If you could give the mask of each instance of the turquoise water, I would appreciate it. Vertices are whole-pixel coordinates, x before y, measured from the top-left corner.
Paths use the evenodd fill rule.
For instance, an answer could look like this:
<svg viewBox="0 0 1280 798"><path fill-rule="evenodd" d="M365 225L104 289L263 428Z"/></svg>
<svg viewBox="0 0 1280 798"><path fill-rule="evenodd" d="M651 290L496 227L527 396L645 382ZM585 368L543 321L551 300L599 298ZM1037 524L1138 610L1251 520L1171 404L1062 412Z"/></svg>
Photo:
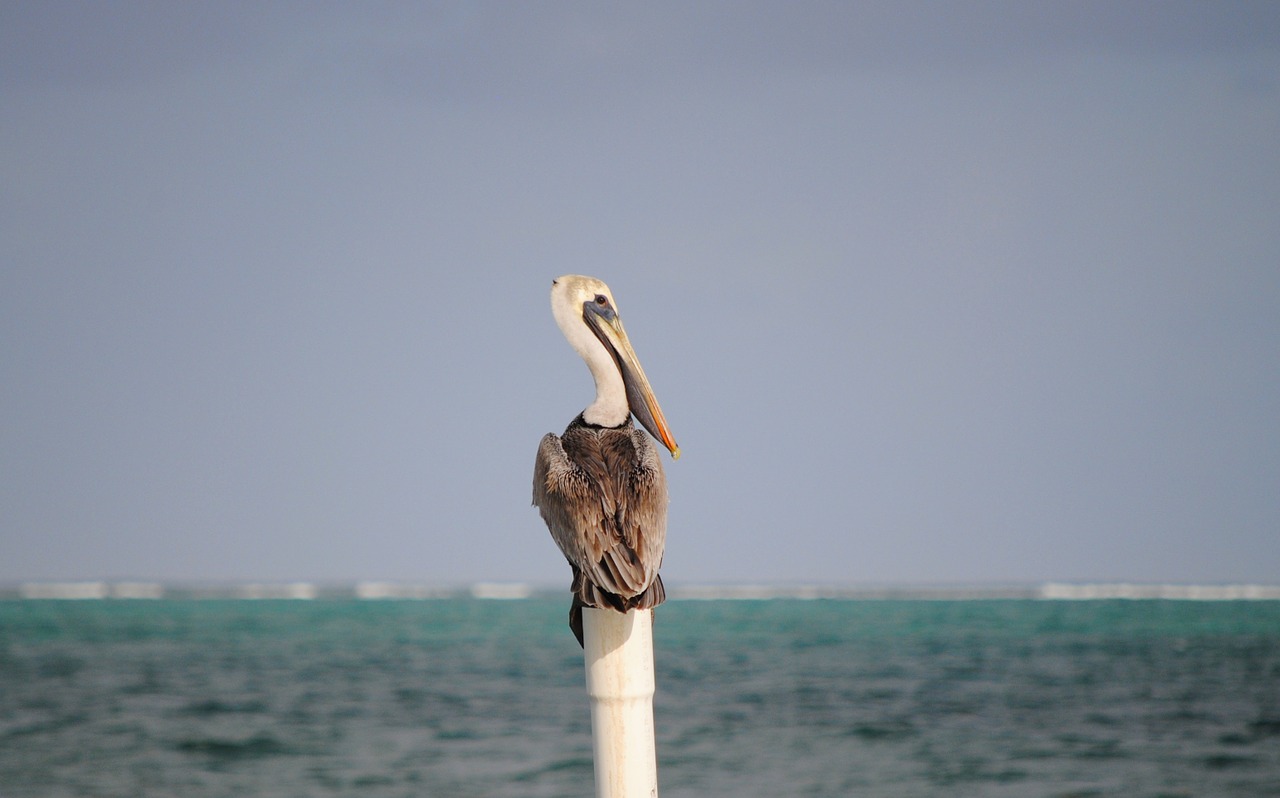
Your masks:
<svg viewBox="0 0 1280 798"><path fill-rule="evenodd" d="M660 608L655 625L659 778L665 796L1280 796L1280 602L767 600L761 601L672 601ZM565 625L567 599L517 601L0 601L0 796L583 796L592 794L590 735L580 652Z"/></svg>

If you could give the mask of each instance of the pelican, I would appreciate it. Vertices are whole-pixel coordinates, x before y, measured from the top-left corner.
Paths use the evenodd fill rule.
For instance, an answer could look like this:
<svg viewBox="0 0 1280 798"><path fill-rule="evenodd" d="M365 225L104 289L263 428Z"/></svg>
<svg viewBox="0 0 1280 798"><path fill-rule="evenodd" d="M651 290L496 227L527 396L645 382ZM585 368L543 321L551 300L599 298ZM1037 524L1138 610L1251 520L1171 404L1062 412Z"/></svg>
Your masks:
<svg viewBox="0 0 1280 798"><path fill-rule="evenodd" d="M595 381L596 399L572 421L562 435L545 434L538 449L533 480L533 502L572 569L570 628L582 646L582 607L610 608L619 612L656 607L665 600L665 591L658 570L663 559L668 499L665 476L657 449L650 438L632 424L632 415L678 459L680 452L624 329L608 286L596 278L567 274L552 281L551 306L557 324L572 347L585 361Z"/></svg>

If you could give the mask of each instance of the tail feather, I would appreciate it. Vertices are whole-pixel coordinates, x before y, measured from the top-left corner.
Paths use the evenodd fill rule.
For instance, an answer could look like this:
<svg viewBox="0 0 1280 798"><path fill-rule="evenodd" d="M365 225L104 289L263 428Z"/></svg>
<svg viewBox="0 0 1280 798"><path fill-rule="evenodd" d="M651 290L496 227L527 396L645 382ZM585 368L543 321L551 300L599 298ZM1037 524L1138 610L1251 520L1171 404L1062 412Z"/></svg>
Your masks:
<svg viewBox="0 0 1280 798"><path fill-rule="evenodd" d="M584 646L582 611L584 607L611 609L623 613L633 609L652 609L663 603L666 599L665 588L660 576L656 576L653 582L641 593L632 597L624 597L602 590L586 581L575 568L574 583L572 587L573 599L569 613L569 626L580 646Z"/></svg>
<svg viewBox="0 0 1280 798"><path fill-rule="evenodd" d="M655 575L654 581L641 594L625 601L628 609L651 609L663 603L666 599L665 588L660 575Z"/></svg>

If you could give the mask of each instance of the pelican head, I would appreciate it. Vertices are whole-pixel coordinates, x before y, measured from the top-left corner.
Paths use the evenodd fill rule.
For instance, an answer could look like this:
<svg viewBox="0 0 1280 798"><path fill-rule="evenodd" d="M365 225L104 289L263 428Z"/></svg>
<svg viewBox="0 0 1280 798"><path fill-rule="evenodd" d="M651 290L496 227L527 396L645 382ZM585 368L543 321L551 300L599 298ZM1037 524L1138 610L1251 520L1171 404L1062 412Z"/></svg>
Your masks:
<svg viewBox="0 0 1280 798"><path fill-rule="evenodd" d="M552 281L551 304L556 321L568 341L587 363L596 384L596 400L582 413L587 423L607 427L620 426L630 413L678 459L680 451L671 433L645 374L625 332L610 290L605 283L595 278L579 275L564 275Z"/></svg>

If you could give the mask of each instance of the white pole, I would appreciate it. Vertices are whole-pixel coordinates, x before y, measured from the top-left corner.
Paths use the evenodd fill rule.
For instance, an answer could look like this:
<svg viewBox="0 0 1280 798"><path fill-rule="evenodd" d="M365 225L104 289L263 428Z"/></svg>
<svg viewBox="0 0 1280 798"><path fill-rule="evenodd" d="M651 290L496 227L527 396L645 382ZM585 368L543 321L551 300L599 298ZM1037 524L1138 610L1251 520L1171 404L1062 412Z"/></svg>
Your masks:
<svg viewBox="0 0 1280 798"><path fill-rule="evenodd" d="M613 610L583 608L584 649L587 687L591 708L595 770L596 798L656 798L658 790L652 701L655 689L652 638L652 610L634 610L624 614Z"/></svg>

